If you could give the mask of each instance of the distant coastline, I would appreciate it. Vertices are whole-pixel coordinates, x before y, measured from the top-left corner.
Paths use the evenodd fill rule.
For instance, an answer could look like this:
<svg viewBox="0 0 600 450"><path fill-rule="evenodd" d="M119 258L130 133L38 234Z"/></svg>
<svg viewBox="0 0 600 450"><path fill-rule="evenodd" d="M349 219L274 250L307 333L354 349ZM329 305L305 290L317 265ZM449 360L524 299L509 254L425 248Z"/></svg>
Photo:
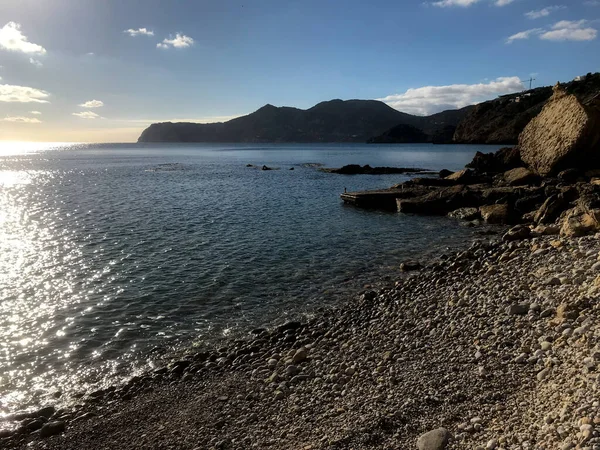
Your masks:
<svg viewBox="0 0 600 450"><path fill-rule="evenodd" d="M224 122L204 124L187 122L171 122L155 123L146 128L139 137L138 142L250 143L371 143L386 144L409 143L513 145L517 143L518 136L530 120L538 114L552 94L551 87L542 87L523 92L501 96L496 99L455 110L448 110L428 116L418 116L404 113L394 109L382 102L374 100L334 100L322 102L306 110L290 107L278 107L268 104L250 114Z"/></svg>

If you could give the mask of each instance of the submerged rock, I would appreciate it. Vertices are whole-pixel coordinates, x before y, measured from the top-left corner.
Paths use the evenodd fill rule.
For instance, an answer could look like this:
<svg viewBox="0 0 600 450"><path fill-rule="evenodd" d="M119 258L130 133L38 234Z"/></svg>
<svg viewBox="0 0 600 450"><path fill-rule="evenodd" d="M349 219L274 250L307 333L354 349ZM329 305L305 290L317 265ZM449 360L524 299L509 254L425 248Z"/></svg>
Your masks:
<svg viewBox="0 0 600 450"><path fill-rule="evenodd" d="M474 207L463 207L465 208L460 208L448 213L448 216L456 219L469 221L477 219L480 217L479 209Z"/></svg>
<svg viewBox="0 0 600 450"><path fill-rule="evenodd" d="M418 173L428 173L428 171L424 169L416 168L388 167L372 167L368 165L361 166L357 164L349 164L351 165L346 165L340 168L325 168L320 170L324 172L348 175L362 174L375 175L395 174Z"/></svg>
<svg viewBox="0 0 600 450"><path fill-rule="evenodd" d="M421 268L421 264L419 262L415 261L407 261L400 264L400 270L403 272L413 271L418 270Z"/></svg>

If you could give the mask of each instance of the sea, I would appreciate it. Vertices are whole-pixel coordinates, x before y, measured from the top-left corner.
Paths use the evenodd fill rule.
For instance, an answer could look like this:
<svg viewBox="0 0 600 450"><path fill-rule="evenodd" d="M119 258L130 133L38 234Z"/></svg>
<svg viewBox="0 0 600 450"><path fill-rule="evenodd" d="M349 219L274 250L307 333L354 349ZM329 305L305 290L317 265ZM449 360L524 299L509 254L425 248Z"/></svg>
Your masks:
<svg viewBox="0 0 600 450"><path fill-rule="evenodd" d="M321 172L320 167L339 167L348 164L458 170L471 160L476 151L493 152L498 146L304 144L87 144L9 143L0 143L0 415L49 404L66 404L82 394L164 364L165 360L187 349L204 347L247 335L250 329L270 326L292 319L309 317L320 308L340 305L378 279L398 276L401 261L427 259L467 242L477 231L451 219L358 209L342 203L340 192L384 188L409 179L404 175L341 175ZM259 170L265 164L274 170Z"/></svg>

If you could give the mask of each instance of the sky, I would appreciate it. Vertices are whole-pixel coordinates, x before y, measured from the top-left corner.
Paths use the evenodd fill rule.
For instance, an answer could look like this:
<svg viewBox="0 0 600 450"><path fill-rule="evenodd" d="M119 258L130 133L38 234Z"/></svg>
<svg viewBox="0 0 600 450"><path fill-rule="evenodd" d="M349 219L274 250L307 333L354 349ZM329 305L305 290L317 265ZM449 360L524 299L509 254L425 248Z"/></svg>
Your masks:
<svg viewBox="0 0 600 450"><path fill-rule="evenodd" d="M247 114L266 104L307 108L329 99L378 99L403 112L425 115L478 102L527 88L532 77L534 86L550 85L600 70L600 0L368 0L284 0L0 0L0 140L71 142L134 142L145 127L154 122L169 121L216 122Z"/></svg>

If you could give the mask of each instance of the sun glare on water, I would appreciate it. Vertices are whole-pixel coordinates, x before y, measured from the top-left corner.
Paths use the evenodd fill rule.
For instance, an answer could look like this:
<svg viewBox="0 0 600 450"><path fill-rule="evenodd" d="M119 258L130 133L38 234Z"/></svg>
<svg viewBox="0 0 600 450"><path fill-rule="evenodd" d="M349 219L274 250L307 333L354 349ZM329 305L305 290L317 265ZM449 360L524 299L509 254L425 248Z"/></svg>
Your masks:
<svg viewBox="0 0 600 450"><path fill-rule="evenodd" d="M49 150L53 150L63 148L68 146L79 145L76 143L48 142L35 142L13 141L0 141L0 157L7 156L15 156L33 154Z"/></svg>

